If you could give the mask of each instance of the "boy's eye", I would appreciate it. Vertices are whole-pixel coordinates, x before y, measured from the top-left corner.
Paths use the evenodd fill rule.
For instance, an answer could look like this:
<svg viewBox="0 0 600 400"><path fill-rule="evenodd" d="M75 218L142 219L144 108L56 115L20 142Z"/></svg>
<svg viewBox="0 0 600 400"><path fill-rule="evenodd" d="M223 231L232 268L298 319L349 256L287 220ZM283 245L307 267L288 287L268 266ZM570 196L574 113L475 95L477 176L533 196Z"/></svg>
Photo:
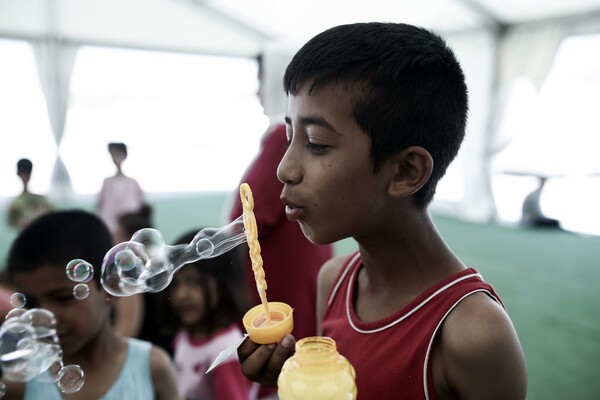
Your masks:
<svg viewBox="0 0 600 400"><path fill-rule="evenodd" d="M73 295L62 295L60 296L56 296L54 299L56 302L61 303L69 302L74 300L75 299Z"/></svg>
<svg viewBox="0 0 600 400"><path fill-rule="evenodd" d="M307 142L305 146L309 151L310 151L317 154L324 152L329 146L325 145L315 144L317 143Z"/></svg>

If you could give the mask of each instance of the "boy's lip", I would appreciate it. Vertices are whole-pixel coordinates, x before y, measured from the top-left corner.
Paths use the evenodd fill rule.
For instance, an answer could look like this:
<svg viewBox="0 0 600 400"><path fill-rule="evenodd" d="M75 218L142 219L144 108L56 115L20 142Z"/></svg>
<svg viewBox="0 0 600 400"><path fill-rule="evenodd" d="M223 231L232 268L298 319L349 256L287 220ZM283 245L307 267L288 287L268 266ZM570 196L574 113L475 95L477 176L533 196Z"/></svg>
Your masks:
<svg viewBox="0 0 600 400"><path fill-rule="evenodd" d="M281 200L285 206L285 210L286 216L289 220L294 221L301 219L304 213L304 208L295 204L291 201L282 193Z"/></svg>

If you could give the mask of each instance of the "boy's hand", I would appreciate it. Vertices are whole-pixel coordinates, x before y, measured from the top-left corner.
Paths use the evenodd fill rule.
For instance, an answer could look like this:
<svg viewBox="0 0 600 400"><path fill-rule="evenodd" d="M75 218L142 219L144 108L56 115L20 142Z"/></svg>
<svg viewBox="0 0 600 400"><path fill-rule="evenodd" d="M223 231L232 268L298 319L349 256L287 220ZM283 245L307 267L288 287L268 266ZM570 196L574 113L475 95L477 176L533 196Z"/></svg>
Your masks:
<svg viewBox="0 0 600 400"><path fill-rule="evenodd" d="M276 386L279 374L284 363L288 358L294 354L295 348L295 339L292 335L288 334L277 344L260 345L253 342L248 338L239 346L237 350L243 373L249 380L257 382L264 386Z"/></svg>

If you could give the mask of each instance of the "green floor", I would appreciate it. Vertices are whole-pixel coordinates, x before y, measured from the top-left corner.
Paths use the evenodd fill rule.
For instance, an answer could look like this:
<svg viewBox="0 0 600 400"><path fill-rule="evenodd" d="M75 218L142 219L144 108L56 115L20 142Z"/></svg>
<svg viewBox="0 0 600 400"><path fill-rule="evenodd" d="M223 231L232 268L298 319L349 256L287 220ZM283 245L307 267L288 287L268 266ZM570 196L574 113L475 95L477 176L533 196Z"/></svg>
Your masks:
<svg viewBox="0 0 600 400"><path fill-rule="evenodd" d="M555 230L526 230L509 227L473 224L442 216L435 216L434 220L447 242L468 265L478 269L500 294L511 316L524 348L529 372L529 400L547 400L600 399L600 291L597 287L600 283L600 238L585 237ZM155 223L168 242L187 230L201 226L222 226L224 215L222 210L224 195L218 193L183 197L151 197L151 202L155 209ZM0 256L3 262L14 233L4 226L0 228ZM346 253L354 249L354 242L348 240L336 245L337 253ZM89 209L91 202L82 201L78 206ZM0 204L0 212L5 213Z"/></svg>
<svg viewBox="0 0 600 400"><path fill-rule="evenodd" d="M546 399L600 399L600 289L600 238L584 237L556 230L527 230L489 225L478 225L460 222L450 218L437 217L436 222L448 243L467 264L479 270L487 281L493 284L503 299L521 340L526 356L529 374L529 400Z"/></svg>

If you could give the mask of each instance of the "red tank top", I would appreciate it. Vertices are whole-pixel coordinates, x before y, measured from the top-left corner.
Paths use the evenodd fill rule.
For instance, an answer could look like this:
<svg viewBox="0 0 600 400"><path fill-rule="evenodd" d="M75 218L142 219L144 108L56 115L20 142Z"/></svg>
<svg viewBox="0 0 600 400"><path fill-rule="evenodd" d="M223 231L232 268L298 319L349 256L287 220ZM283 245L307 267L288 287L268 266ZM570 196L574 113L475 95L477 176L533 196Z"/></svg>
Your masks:
<svg viewBox="0 0 600 400"><path fill-rule="evenodd" d="M331 337L336 341L338 351L349 360L356 370L356 381L359 400L436 399L431 377L431 366L429 360L433 341L437 332L448 314L458 305L461 300L474 293L484 292L502 305L501 301L491 286L483 281L481 275L475 270L470 268L450 276L422 293L401 310L381 320L372 322L363 322L358 319L354 307L356 277L362 265L360 253L351 256L339 275L329 295L322 324L323 335Z"/></svg>

